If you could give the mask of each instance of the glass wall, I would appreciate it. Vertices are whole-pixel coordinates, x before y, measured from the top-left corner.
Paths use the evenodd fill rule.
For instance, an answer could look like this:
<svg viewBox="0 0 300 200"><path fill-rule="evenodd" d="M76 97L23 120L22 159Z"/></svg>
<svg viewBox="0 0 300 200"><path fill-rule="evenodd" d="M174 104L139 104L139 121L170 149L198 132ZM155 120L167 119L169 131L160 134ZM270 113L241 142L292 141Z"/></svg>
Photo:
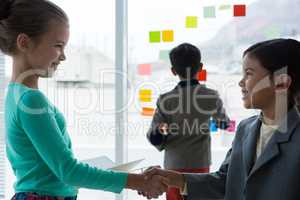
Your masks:
<svg viewBox="0 0 300 200"><path fill-rule="evenodd" d="M212 146L212 154L213 158L211 170L216 170L222 161L228 149L235 134L236 125L243 119L258 112L245 110L242 105L240 90L238 83L241 77L241 59L243 51L250 45L263 40L279 37L288 37L300 39L299 28L298 24L300 4L298 0L277 0L276 4L271 0L154 0L150 1L142 0L128 0L128 56L128 71L127 75L128 83L128 103L124 110L128 115L127 131L128 149L128 161L146 158L137 168L141 168L146 166L163 164L163 152L159 152L147 141L146 136L156 105L157 97L177 86L178 78L172 75L168 58L168 52L174 47L184 42L189 42L200 48L206 74L203 70L199 82L218 91L232 122L231 128L226 131L216 130L211 126ZM116 135L115 122L115 99L118 98L115 83L115 5L116 1L108 0L88 0L84 1L58 0L52 0L64 9L69 16L71 33L69 43L66 49L67 60L61 64L54 79L41 80L40 87L54 104L65 114L76 157L83 159L104 155L115 161L115 139ZM78 200L87 199L91 200L102 199L109 200L115 198L115 194L91 190L81 189ZM13 186L14 177L7 162L6 183L6 200L10 198L13 193ZM6 84L11 72L11 60L6 57ZM127 199L144 199L135 192L129 191Z"/></svg>
<svg viewBox="0 0 300 200"><path fill-rule="evenodd" d="M197 0L155 0L149 1L129 0L129 23L128 27L129 31L128 41L129 45L129 70L130 90L129 102L132 102L128 113L129 129L129 160L145 158L144 165L162 165L164 153L158 151L146 140L146 133L151 122L157 99L160 95L174 88L178 82L178 77L173 76L168 56L170 49L182 43L187 42L194 44L201 50L206 75L203 70L200 82L210 88L217 90L232 121L229 129L225 131L218 130L211 126L212 146L212 171L217 170L225 156L226 152L229 148L234 137L237 124L243 119L257 113L257 111L243 109L240 89L238 83L241 78L242 68L241 64L243 51L249 46L259 41L280 37L288 37L299 38L299 29L297 25L297 12L290 12L300 7L299 1L276 1L276 6L272 0L235 0L229 1L205 0L201 1ZM133 199L140 199L135 193L131 193Z"/></svg>

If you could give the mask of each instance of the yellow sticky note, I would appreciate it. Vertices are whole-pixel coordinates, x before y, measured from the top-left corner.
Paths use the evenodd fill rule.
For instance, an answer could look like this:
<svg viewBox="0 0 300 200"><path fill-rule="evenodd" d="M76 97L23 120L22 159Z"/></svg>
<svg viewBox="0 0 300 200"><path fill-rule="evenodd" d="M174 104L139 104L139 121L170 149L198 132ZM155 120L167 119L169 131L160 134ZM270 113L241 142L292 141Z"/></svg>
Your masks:
<svg viewBox="0 0 300 200"><path fill-rule="evenodd" d="M166 30L162 31L162 40L165 42L173 42L174 40L174 31L172 30Z"/></svg>
<svg viewBox="0 0 300 200"><path fill-rule="evenodd" d="M140 90L139 94L139 98L141 102L151 102L152 98L152 91L150 90Z"/></svg>
<svg viewBox="0 0 300 200"><path fill-rule="evenodd" d="M198 17L196 16L187 16L186 19L186 28L197 28L198 24Z"/></svg>

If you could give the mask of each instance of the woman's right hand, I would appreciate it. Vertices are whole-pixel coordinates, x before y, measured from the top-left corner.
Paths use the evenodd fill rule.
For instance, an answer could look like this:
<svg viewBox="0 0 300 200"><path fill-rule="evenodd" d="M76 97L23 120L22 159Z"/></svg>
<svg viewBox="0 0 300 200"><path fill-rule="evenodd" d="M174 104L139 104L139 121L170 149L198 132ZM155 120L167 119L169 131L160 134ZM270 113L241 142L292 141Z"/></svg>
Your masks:
<svg viewBox="0 0 300 200"><path fill-rule="evenodd" d="M147 180L152 178L153 176L154 178L160 176L166 178L161 180L163 180L163 184L167 185L169 187L174 187L179 188L182 192L184 189L184 187L186 182L183 174L180 173L175 171L167 170L162 170L159 166L157 167L151 167L147 169L144 173L145 177ZM151 197L147 192L139 191L138 190L138 194L146 197L149 199L154 197Z"/></svg>
<svg viewBox="0 0 300 200"><path fill-rule="evenodd" d="M168 187L167 183L166 185L167 180L165 177L158 175L153 174L151 177L148 176L144 174L129 174L128 177L126 188L127 188L139 191L140 194L142 194L148 198L148 199L153 198L157 198L165 192L167 191Z"/></svg>
<svg viewBox="0 0 300 200"><path fill-rule="evenodd" d="M185 181L186 182L183 174L182 173L170 170L162 170L164 169L153 167L155 168L152 168L148 171L145 172L146 178L147 179L151 177L156 175L164 177L165 179L164 183L168 185L170 187L175 187L181 189L183 189L185 185Z"/></svg>

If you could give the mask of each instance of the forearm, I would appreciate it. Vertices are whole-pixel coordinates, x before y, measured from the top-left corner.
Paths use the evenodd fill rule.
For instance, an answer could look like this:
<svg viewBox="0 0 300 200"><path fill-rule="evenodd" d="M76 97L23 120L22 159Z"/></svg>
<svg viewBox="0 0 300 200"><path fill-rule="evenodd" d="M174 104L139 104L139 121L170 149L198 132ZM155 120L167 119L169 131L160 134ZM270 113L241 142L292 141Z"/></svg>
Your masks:
<svg viewBox="0 0 300 200"><path fill-rule="evenodd" d="M186 174L184 175L186 179L187 188L186 189L188 190L184 191L189 196L193 198L191 199L203 199L201 198L208 199L223 199L225 194L225 187L226 179L223 178L225 177L220 176L216 173L212 173L208 174Z"/></svg>
<svg viewBox="0 0 300 200"><path fill-rule="evenodd" d="M141 174L128 174L127 181L125 188L135 190L139 190L144 186L145 182L144 176Z"/></svg>

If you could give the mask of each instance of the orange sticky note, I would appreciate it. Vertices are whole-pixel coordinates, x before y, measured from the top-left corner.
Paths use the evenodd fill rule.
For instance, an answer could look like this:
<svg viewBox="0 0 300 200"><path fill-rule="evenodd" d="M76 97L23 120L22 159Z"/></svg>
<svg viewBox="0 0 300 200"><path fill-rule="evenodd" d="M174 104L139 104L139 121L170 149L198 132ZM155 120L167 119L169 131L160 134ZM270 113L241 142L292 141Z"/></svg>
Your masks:
<svg viewBox="0 0 300 200"><path fill-rule="evenodd" d="M155 109L153 108L146 107L142 108L142 115L145 116L153 116L154 114Z"/></svg>
<svg viewBox="0 0 300 200"><path fill-rule="evenodd" d="M174 31L172 30L166 30L162 31L162 38L163 42L173 42L174 40Z"/></svg>
<svg viewBox="0 0 300 200"><path fill-rule="evenodd" d="M197 76L199 81L206 81L207 79L207 71L204 69L202 70L200 72L199 71Z"/></svg>
<svg viewBox="0 0 300 200"><path fill-rule="evenodd" d="M150 90L140 90L139 93L139 98L141 102L151 102L152 98L151 99L152 95L152 91Z"/></svg>
<svg viewBox="0 0 300 200"><path fill-rule="evenodd" d="M138 74L141 75L150 75L151 73L151 68L152 68L151 64L141 64L139 65L138 66Z"/></svg>
<svg viewBox="0 0 300 200"><path fill-rule="evenodd" d="M234 16L237 17L246 16L246 5L234 5Z"/></svg>

